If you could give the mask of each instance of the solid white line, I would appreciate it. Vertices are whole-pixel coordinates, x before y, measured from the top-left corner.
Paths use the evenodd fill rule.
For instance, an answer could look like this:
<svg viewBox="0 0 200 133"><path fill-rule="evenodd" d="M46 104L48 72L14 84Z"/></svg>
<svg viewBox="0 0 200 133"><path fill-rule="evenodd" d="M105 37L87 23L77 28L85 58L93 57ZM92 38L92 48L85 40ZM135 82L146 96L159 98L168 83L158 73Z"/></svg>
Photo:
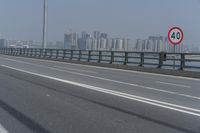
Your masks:
<svg viewBox="0 0 200 133"><path fill-rule="evenodd" d="M76 71L83 72L91 73L98 74L98 72L90 71L79 69L74 69L65 67L55 66L53 67L58 68L68 70L72 70Z"/></svg>
<svg viewBox="0 0 200 133"><path fill-rule="evenodd" d="M178 84L165 82L157 81L156 82L156 83L161 84L170 85L180 87L189 88L193 88L191 86Z"/></svg>
<svg viewBox="0 0 200 133"><path fill-rule="evenodd" d="M198 78L185 77L181 76L176 76L170 75L160 74L148 72L144 72L131 70L127 70L114 68L103 67L88 65L83 64L79 64L64 62L57 61L47 60L41 59L27 58L30 60L38 61L37 60L44 62L49 62L59 64L66 64L64 65L69 64L67 65L81 66L85 67L94 68L108 70L118 71L132 73L140 74L149 75L155 76L166 77L178 79L191 80L196 81L200 81L200 79ZM25 57L16 57L15 55L15 58L21 59L19 58L28 59ZM2 57L0 57L0 58L4 58Z"/></svg>
<svg viewBox="0 0 200 133"><path fill-rule="evenodd" d="M156 100L150 99L147 98L134 95L132 95L116 91L111 90L98 87L93 86L80 83L75 82L62 79L45 75L40 74L27 71L20 69L19 69L4 65L0 65L3 67L4 67L18 71L33 75L42 77L61 82L77 86L100 92L101 92L124 98L136 101L148 104L159 107L165 108L171 110L173 110L179 112L196 116L200 117L200 110L183 106L178 105L169 103Z"/></svg>
<svg viewBox="0 0 200 133"><path fill-rule="evenodd" d="M4 59L10 61L21 63L27 64L31 64L32 66L33 63L26 62L24 61L11 59L7 58L2 58ZM3 57L0 57L1 58Z"/></svg>
<svg viewBox="0 0 200 133"><path fill-rule="evenodd" d="M0 133L9 133L4 127L0 124Z"/></svg>
<svg viewBox="0 0 200 133"><path fill-rule="evenodd" d="M62 70L50 67L46 67L53 70L62 71L60 72L65 72L78 75L88 77L97 79L107 81L116 83L121 84L122 84L135 87L142 88L147 90L151 90L165 93L176 95L189 98L200 100L200 97L192 96L193 95L188 95L176 92L164 90L151 87L149 87L141 85L130 83L125 82L121 81L114 80L101 77L98 77L90 75L80 73L76 72L69 71L65 70Z"/></svg>
<svg viewBox="0 0 200 133"><path fill-rule="evenodd" d="M64 70L59 69L51 67L46 67L42 65L39 65L27 62L15 60L10 59L11 61L20 62L18 63L23 63L36 66L47 68L58 71L63 72L65 72L78 75L88 77L97 79L111 82L122 84L136 87L142 88L144 89L156 91L166 93L180 96L194 99L200 100L200 97L189 95L176 92L164 90L151 87L149 87L141 85L130 83L119 81L105 78L94 76L86 74L82 74L82 73L75 72ZM4 59L8 60L7 58Z"/></svg>

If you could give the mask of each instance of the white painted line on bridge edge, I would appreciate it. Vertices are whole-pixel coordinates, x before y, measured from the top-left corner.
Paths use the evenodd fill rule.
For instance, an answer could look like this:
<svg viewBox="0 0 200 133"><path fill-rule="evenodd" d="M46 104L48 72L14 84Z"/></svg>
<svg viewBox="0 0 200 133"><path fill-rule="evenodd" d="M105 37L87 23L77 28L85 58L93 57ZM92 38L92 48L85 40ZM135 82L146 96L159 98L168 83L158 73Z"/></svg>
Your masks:
<svg viewBox="0 0 200 133"><path fill-rule="evenodd" d="M4 127L0 124L0 133L9 133Z"/></svg>
<svg viewBox="0 0 200 133"><path fill-rule="evenodd" d="M147 72L137 71L131 70L127 70L114 68L102 67L90 65L82 64L78 64L66 62L55 61L49 60L40 59L29 58L27 59L36 61L38 60L44 62L49 62L59 64L65 64L77 66L81 66L85 67L94 68L106 70L121 71L123 72L134 73L148 75L156 76L165 77L173 78L178 79L191 80L196 81L200 81L200 79L199 78L185 77L181 76L177 76L162 74ZM19 59L21 58L26 59L28 58L25 57L14 57ZM4 57L0 57L1 58L5 59Z"/></svg>
<svg viewBox="0 0 200 133"><path fill-rule="evenodd" d="M156 83L161 84L169 85L174 86L186 88L193 88L191 86L178 84L166 82L156 81Z"/></svg>
<svg viewBox="0 0 200 133"><path fill-rule="evenodd" d="M148 90L158 91L159 92L166 93L174 95L176 95L189 98L194 99L200 100L200 97L189 95L176 92L172 91L162 90L164 89L159 89L151 87L141 85L130 83L125 82L121 81L113 80L114 79L109 79L101 77L94 76L86 74L76 72L58 69L53 67L45 67L45 66L32 63L21 61L10 59L9 58L10 61L19 62L17 63L22 63L36 66L43 67L58 71L63 72L65 72L77 75L82 76L93 78L106 81L112 82L120 84L122 84L130 86L142 88ZM7 60L9 59L7 59L6 57L5 59Z"/></svg>
<svg viewBox="0 0 200 133"><path fill-rule="evenodd" d="M89 85L75 82L62 79L45 75L24 70L15 68L9 66L3 65L0 66L7 68L21 72L37 76L53 80L61 82L68 84L85 88L92 90L93 90L104 93L116 96L123 98L140 102L151 105L167 109L179 112L186 114L187 114L200 117L200 110L193 108L178 105L165 102L160 101L147 98L134 95L129 94L111 90L102 88Z"/></svg>
<svg viewBox="0 0 200 133"><path fill-rule="evenodd" d="M65 72L77 75L82 76L93 78L106 81L112 82L120 84L122 84L135 87L142 88L147 90L151 90L159 92L171 94L180 96L189 98L194 99L200 100L200 97L189 95L176 92L164 90L163 89L159 89L151 87L141 85L137 84L129 83L121 81L119 81L111 79L100 77L90 75L86 74L82 74L82 73L75 72L64 70L56 69L58 68L47 67L47 68L58 71L63 72Z"/></svg>

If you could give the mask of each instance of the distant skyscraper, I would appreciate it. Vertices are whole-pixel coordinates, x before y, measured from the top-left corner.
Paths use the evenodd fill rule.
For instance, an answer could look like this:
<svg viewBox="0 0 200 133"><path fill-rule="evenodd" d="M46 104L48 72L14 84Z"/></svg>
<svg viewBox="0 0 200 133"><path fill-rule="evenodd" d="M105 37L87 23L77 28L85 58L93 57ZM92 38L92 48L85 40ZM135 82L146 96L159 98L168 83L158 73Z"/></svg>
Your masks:
<svg viewBox="0 0 200 133"><path fill-rule="evenodd" d="M64 34L64 48L67 49L77 49L78 47L77 43L78 45L78 37L77 33L71 33L69 34Z"/></svg>
<svg viewBox="0 0 200 133"><path fill-rule="evenodd" d="M123 49L126 51L128 51L129 39L123 39Z"/></svg>
<svg viewBox="0 0 200 133"><path fill-rule="evenodd" d="M100 41L100 50L106 50L106 42L107 40L105 38L101 38Z"/></svg>
<svg viewBox="0 0 200 133"><path fill-rule="evenodd" d="M82 38L86 39L91 37L91 35L85 32L82 32L81 34L81 38Z"/></svg>
<svg viewBox="0 0 200 133"><path fill-rule="evenodd" d="M4 39L0 39L0 48L2 48L6 47L6 40Z"/></svg>
<svg viewBox="0 0 200 133"><path fill-rule="evenodd" d="M100 37L100 32L98 31L94 31L93 36L95 39L99 39Z"/></svg>
<svg viewBox="0 0 200 133"><path fill-rule="evenodd" d="M79 38L78 41L78 49L82 50L86 50L86 39L84 38Z"/></svg>
<svg viewBox="0 0 200 133"><path fill-rule="evenodd" d="M86 41L86 50L93 50L93 42L92 38L87 38Z"/></svg>
<svg viewBox="0 0 200 133"><path fill-rule="evenodd" d="M104 38L107 39L108 38L108 34L106 33L101 33L100 36L100 38Z"/></svg>
<svg viewBox="0 0 200 133"><path fill-rule="evenodd" d="M135 50L138 51L142 51L142 40L141 39L137 39L136 42Z"/></svg>
<svg viewBox="0 0 200 133"><path fill-rule="evenodd" d="M165 43L163 42L165 42L165 38L162 36L149 36L148 41L152 43L147 43L150 44L152 48L152 52L159 52L164 51L165 46L164 48Z"/></svg>
<svg viewBox="0 0 200 133"><path fill-rule="evenodd" d="M108 38L106 42L106 49L108 50L112 50L112 39Z"/></svg>
<svg viewBox="0 0 200 133"><path fill-rule="evenodd" d="M117 39L115 40L117 40L116 45L116 50L121 51L123 50L123 40L119 38Z"/></svg>
<svg viewBox="0 0 200 133"><path fill-rule="evenodd" d="M98 49L97 40L98 39L92 38L92 50L97 50Z"/></svg>

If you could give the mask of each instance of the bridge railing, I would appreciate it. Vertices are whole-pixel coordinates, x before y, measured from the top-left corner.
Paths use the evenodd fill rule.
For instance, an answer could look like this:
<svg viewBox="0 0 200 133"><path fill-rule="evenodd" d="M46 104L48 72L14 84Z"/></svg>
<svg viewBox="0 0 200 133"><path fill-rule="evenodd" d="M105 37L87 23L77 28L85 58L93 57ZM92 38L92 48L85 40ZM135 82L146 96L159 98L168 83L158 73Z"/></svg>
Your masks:
<svg viewBox="0 0 200 133"><path fill-rule="evenodd" d="M35 48L0 48L0 53L9 55L18 56L34 57L41 58L57 59L68 60L73 60L82 61L93 62L102 63L117 64L134 66L147 67L153 67L169 69L187 70L200 71L200 53L169 53L159 52L161 53L153 52L138 52L126 51L128 52L120 51L104 51L84 50L80 50L58 49L46 49L46 50Z"/></svg>

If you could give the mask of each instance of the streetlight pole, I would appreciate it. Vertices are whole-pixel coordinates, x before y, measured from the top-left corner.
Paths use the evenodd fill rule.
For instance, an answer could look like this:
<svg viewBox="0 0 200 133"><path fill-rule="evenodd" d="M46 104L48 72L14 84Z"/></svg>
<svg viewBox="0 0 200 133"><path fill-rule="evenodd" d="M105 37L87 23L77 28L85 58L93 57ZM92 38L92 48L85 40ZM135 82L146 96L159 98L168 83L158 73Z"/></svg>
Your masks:
<svg viewBox="0 0 200 133"><path fill-rule="evenodd" d="M48 0L44 0L44 7L43 22L43 31L42 46L43 50L47 49L46 48L47 40L47 28L48 14Z"/></svg>

